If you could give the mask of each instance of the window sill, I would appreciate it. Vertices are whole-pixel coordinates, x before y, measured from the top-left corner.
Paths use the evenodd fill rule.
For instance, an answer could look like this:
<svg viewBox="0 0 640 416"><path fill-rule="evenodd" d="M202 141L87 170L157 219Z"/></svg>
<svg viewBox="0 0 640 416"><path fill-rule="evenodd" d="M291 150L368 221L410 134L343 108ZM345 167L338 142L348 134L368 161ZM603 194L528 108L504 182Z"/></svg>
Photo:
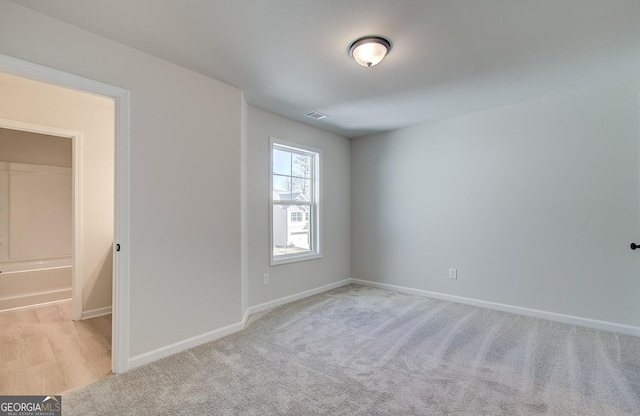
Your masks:
<svg viewBox="0 0 640 416"><path fill-rule="evenodd" d="M272 256L270 264L271 266L275 266L279 265L305 261L317 259L322 258L322 253L311 253L309 254L300 255L282 256L276 259L275 260Z"/></svg>

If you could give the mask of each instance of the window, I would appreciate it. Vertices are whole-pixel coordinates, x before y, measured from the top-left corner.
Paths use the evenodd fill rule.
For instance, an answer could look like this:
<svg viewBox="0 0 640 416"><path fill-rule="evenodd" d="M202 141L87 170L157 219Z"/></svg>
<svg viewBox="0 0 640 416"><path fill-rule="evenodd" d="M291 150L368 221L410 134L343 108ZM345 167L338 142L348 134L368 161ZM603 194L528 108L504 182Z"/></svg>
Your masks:
<svg viewBox="0 0 640 416"><path fill-rule="evenodd" d="M321 151L271 138L271 265L312 259L321 257L320 242L320 163Z"/></svg>

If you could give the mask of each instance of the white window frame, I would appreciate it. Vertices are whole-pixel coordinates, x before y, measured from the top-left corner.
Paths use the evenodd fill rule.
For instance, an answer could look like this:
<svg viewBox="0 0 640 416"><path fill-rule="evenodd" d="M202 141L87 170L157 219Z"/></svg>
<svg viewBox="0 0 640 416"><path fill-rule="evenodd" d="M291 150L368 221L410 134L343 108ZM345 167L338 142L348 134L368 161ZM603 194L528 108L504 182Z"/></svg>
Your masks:
<svg viewBox="0 0 640 416"><path fill-rule="evenodd" d="M322 188L322 150L297 143L290 142L271 137L269 151L270 157L269 170L269 211L270 239L269 243L270 249L270 265L272 266L315 259L322 258L322 206L321 202ZM274 258L274 240L273 217L274 206L273 191L273 154L274 146L299 152L307 153L314 158L313 167L313 188L312 199L310 207L311 212L310 229L312 250L304 253L295 253L280 255ZM287 205L296 205L296 201L288 201Z"/></svg>

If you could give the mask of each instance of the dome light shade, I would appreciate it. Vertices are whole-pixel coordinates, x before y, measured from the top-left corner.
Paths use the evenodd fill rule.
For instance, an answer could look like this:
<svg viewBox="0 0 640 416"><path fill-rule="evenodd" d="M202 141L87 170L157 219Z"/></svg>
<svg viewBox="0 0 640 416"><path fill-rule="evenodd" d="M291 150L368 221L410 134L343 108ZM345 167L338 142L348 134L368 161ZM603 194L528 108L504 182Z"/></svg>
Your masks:
<svg viewBox="0 0 640 416"><path fill-rule="evenodd" d="M374 66L380 62L388 54L391 49L391 43L387 39L376 36L366 36L358 39L351 44L349 51L350 56L360 65L368 67Z"/></svg>

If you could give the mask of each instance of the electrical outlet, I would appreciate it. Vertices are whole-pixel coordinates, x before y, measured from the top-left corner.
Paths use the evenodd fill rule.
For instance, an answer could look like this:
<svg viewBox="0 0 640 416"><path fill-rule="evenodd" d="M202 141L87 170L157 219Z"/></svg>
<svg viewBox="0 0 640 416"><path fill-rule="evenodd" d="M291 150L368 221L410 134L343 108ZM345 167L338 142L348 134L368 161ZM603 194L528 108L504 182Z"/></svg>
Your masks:
<svg viewBox="0 0 640 416"><path fill-rule="evenodd" d="M449 276L447 276L451 279L457 279L457 269L454 268L450 268L449 271Z"/></svg>
<svg viewBox="0 0 640 416"><path fill-rule="evenodd" d="M265 273L262 275L263 285L265 285L269 284L269 274L267 273Z"/></svg>

